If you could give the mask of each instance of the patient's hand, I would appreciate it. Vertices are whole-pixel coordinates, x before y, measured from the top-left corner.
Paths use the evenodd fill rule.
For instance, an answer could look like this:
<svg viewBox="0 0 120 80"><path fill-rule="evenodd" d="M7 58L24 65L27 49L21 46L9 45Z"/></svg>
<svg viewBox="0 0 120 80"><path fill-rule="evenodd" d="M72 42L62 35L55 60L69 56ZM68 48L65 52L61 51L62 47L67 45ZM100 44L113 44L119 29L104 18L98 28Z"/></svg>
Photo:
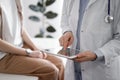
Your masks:
<svg viewBox="0 0 120 80"><path fill-rule="evenodd" d="M31 51L31 54L29 54L30 57L37 58L46 59L47 58L47 54L45 52L38 50L34 51Z"/></svg>

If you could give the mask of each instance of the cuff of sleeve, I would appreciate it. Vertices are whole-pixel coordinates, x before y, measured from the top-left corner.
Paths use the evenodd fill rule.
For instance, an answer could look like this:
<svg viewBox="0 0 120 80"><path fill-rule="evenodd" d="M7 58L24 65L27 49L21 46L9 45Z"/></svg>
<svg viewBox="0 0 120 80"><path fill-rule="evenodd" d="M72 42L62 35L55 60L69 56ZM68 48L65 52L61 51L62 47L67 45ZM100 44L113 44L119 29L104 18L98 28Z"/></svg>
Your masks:
<svg viewBox="0 0 120 80"><path fill-rule="evenodd" d="M62 26L62 31L63 35L66 31L72 31L68 26L64 26L64 29Z"/></svg>
<svg viewBox="0 0 120 80"><path fill-rule="evenodd" d="M94 51L94 52L97 56L97 57L95 61L98 61L105 62L104 56L102 52L98 50Z"/></svg>
<svg viewBox="0 0 120 80"><path fill-rule="evenodd" d="M67 32L73 32L71 31L66 31L62 34L65 34Z"/></svg>

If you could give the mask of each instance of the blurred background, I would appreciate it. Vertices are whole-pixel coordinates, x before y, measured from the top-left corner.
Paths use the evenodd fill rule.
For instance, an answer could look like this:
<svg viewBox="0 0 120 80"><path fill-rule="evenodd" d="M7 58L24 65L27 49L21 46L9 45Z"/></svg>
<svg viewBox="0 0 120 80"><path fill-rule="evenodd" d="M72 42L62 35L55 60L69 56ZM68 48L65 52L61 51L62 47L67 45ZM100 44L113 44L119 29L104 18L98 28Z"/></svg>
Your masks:
<svg viewBox="0 0 120 80"><path fill-rule="evenodd" d="M23 2L24 18L24 25L27 29L27 30L31 36L31 37L44 38L58 38L61 34L60 22L61 20L61 15L63 0L24 0L21 2Z"/></svg>
<svg viewBox="0 0 120 80"><path fill-rule="evenodd" d="M58 40L59 38L62 34L61 28L60 26L62 10L63 0L22 0L23 4L24 21L24 25L26 28L28 32L33 39L33 40L37 45L41 50L41 48L44 49L48 49L59 48L60 46L59 47L59 42Z"/></svg>

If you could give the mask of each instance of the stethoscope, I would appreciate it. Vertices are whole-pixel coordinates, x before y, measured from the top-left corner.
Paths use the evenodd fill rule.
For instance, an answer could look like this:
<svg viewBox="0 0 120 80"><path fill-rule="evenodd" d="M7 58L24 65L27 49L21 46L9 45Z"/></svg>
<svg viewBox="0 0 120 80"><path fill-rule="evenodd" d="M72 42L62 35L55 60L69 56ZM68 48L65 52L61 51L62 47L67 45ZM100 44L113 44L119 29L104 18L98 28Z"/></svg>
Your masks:
<svg viewBox="0 0 120 80"><path fill-rule="evenodd" d="M105 21L106 23L110 23L113 22L114 19L112 15L111 17L110 8L111 8L110 3L111 5L110 0L108 0L108 9L107 16L105 16Z"/></svg>

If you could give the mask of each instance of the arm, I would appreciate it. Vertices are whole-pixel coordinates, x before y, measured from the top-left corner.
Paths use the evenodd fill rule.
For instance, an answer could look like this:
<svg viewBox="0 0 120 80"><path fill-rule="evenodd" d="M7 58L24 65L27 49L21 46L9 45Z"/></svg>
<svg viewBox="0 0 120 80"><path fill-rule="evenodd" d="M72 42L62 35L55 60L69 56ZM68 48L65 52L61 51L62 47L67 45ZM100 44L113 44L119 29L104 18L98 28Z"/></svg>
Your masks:
<svg viewBox="0 0 120 80"><path fill-rule="evenodd" d="M28 45L23 47L28 47L32 49L33 50L38 50L38 49L32 41L29 35L24 27L23 26L22 29L22 37L25 45ZM22 1L20 0L16 0L16 2L18 10L19 15L21 22L22 23L23 21L23 17L22 4L21 5ZM24 26L23 25L23 24L20 25Z"/></svg>
<svg viewBox="0 0 120 80"><path fill-rule="evenodd" d="M106 64L110 64L111 60L112 60L120 55L120 8L119 10L120 6L119 3L120 5L120 1L118 0L114 0L116 1L113 1L115 9L114 7L114 15L113 13L114 18L114 22L112 26L113 28L113 39L111 40L106 44L102 47L97 50L96 51L96 52L100 52L104 55L105 63Z"/></svg>
<svg viewBox="0 0 120 80"><path fill-rule="evenodd" d="M32 53L28 55L27 53L28 53L26 49L25 48L17 47L14 45L9 43L9 42L2 40L2 38L0 35L0 52L3 52L3 55L5 53L9 53L14 54L26 56L27 55L31 57L38 58L44 58L47 56L44 56L44 54L37 50L35 51L30 50L32 51L29 53ZM0 12L0 33L3 33L1 32L2 22L2 17L1 19L2 15ZM25 34L25 32L23 29L23 34ZM31 46L35 47L32 45L31 45ZM25 41L27 40L26 38ZM31 43L30 40L29 42ZM25 36L24 35L24 37L25 37Z"/></svg>
<svg viewBox="0 0 120 80"><path fill-rule="evenodd" d="M59 40L61 47L62 45L64 49L65 49L72 44L74 39L72 31L70 27L69 22L70 11L71 11L74 0L68 0L70 1L64 0L63 7L62 11L63 9L62 14L61 26L63 34L60 38Z"/></svg>
<svg viewBox="0 0 120 80"><path fill-rule="evenodd" d="M38 50L32 51L32 49L29 55L28 55L25 48L23 48L17 47L1 39L0 40L0 51L3 52L14 54L26 56L26 55L34 58L45 58L48 56L44 53L42 53ZM31 43L29 39L28 42L30 42ZM27 39L26 38L26 40L27 40ZM34 45L33 44L33 46L34 46Z"/></svg>
<svg viewBox="0 0 120 80"><path fill-rule="evenodd" d="M105 62L105 64L109 65L112 60L114 60L114 58L118 57L120 54L120 13L119 15L120 11L120 8L119 10L120 6L120 1L118 0L112 1L115 3L114 6L115 4L114 13L113 17L114 15L114 20L113 24L111 24L113 32L112 37L113 35L112 39L105 44L101 47L99 48L95 51L94 52L88 51L83 52L77 55L78 57L79 58L75 60L80 62L94 60L98 57L100 59L104 60ZM96 54L98 56L95 56L95 52Z"/></svg>
<svg viewBox="0 0 120 80"><path fill-rule="evenodd" d="M21 55L26 55L25 49L24 48L20 48L13 45L1 39L0 40L0 51L8 53L16 54Z"/></svg>
<svg viewBox="0 0 120 80"><path fill-rule="evenodd" d="M14 54L25 56L29 56L35 58L45 58L48 56L44 53L42 53L39 51L38 50L34 51L31 50L29 55L28 53L27 55L27 52L25 48L23 48L17 47L5 41L0 39L0 51L3 52Z"/></svg>
<svg viewBox="0 0 120 80"><path fill-rule="evenodd" d="M47 54L44 53L44 52L42 52L42 55L39 49L36 46L33 42L30 36L29 35L24 27L22 27L22 38L23 38L23 42L24 42L25 46L22 47L26 47L32 49L33 51L31 52L32 54L29 54L29 56L33 57L46 58L47 57ZM23 20L23 14L22 14L23 12L22 12L22 4L21 4L21 0L16 0L16 3L18 8L19 15L21 20L21 23L22 23ZM21 24L22 25L22 24Z"/></svg>
<svg viewBox="0 0 120 80"><path fill-rule="evenodd" d="M31 38L27 32L25 28L22 28L22 37L25 45L26 45L33 50L39 50L33 42Z"/></svg>
<svg viewBox="0 0 120 80"><path fill-rule="evenodd" d="M16 54L23 55L26 55L25 49L16 47L11 44L10 44L7 42L1 39L2 37L2 33L1 35L2 31L1 33L2 29L2 19L1 6L0 8L0 51L5 52ZM16 52L17 52L18 53L16 53Z"/></svg>

